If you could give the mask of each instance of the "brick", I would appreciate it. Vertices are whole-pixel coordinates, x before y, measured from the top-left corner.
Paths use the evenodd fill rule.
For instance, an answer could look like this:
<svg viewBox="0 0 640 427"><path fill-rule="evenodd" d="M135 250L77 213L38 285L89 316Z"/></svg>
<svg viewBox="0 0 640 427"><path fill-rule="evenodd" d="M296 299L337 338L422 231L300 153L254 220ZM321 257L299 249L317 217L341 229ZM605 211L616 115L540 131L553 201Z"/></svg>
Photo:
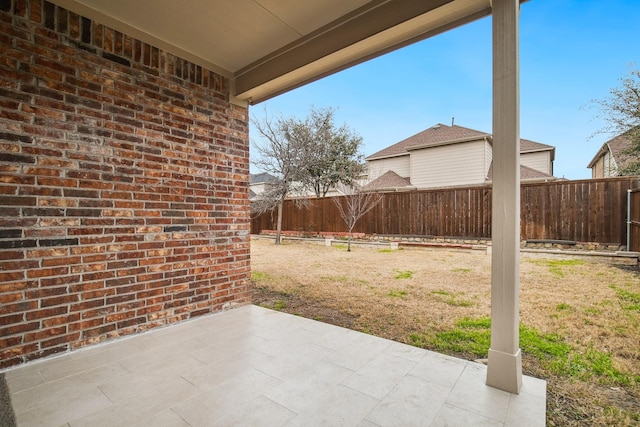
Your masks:
<svg viewBox="0 0 640 427"><path fill-rule="evenodd" d="M29 229L25 230L25 237L29 238L50 237L63 236L66 234L66 230L63 228L39 228L35 229Z"/></svg>
<svg viewBox="0 0 640 427"><path fill-rule="evenodd" d="M0 348L4 349L22 344L22 337L20 336L15 336L6 338L4 337L0 338Z"/></svg>
<svg viewBox="0 0 640 427"><path fill-rule="evenodd" d="M36 197L24 196L12 196L0 195L0 205L7 206L35 206L37 201Z"/></svg>
<svg viewBox="0 0 640 427"><path fill-rule="evenodd" d="M69 306L69 311L74 312L78 311L86 313L90 311L103 315L104 313L113 311L113 307L104 307L104 301L100 299L96 300L83 301Z"/></svg>
<svg viewBox="0 0 640 427"><path fill-rule="evenodd" d="M114 241L114 240L113 236L96 236L94 237L84 237L80 239L80 244L83 245L89 245L104 244L109 243Z"/></svg>
<svg viewBox="0 0 640 427"><path fill-rule="evenodd" d="M42 266L47 267L65 265L69 266L82 263L82 256L74 256L76 257L55 258L42 260Z"/></svg>
<svg viewBox="0 0 640 427"><path fill-rule="evenodd" d="M0 229L0 239L10 239L21 238L23 234L23 229L19 228L20 229Z"/></svg>
<svg viewBox="0 0 640 427"><path fill-rule="evenodd" d="M62 196L62 190L58 188L42 187L21 187L20 190L20 195L47 196Z"/></svg>
<svg viewBox="0 0 640 427"><path fill-rule="evenodd" d="M19 302L24 300L24 294L20 290L26 288L25 282L19 282L14 285L7 283L2 283L3 292L0 296L0 303L3 304L8 305L12 303Z"/></svg>
<svg viewBox="0 0 640 427"><path fill-rule="evenodd" d="M56 336L59 336L67 333L67 326L58 326L54 327L45 329L40 328L34 332L30 332L25 334L25 341L28 342L38 341Z"/></svg>
<svg viewBox="0 0 640 427"><path fill-rule="evenodd" d="M95 337L100 335L104 335L114 331L117 327L113 324L109 324L111 325L105 325L100 327L89 329L85 329L82 334L84 338Z"/></svg>
<svg viewBox="0 0 640 427"><path fill-rule="evenodd" d="M57 178L44 176L38 176L38 185L56 187L62 188L66 188L70 187L73 188L78 186L78 179L61 178Z"/></svg>
<svg viewBox="0 0 640 427"><path fill-rule="evenodd" d="M60 307L55 307L43 309L32 311L26 313L26 319L29 321L34 320L38 320L51 317L58 316L65 314L69 311L67 306L58 306Z"/></svg>
<svg viewBox="0 0 640 427"><path fill-rule="evenodd" d="M89 300L94 299L103 298L107 296L112 296L115 294L115 290L111 289L97 289L99 290L81 292L83 293L80 294L83 300Z"/></svg>
<svg viewBox="0 0 640 427"><path fill-rule="evenodd" d="M22 208L22 212L24 216L46 217L59 216L64 216L65 210L60 208Z"/></svg>
<svg viewBox="0 0 640 427"><path fill-rule="evenodd" d="M122 321L118 321L117 324L117 328L120 329L126 328L130 326L138 325L143 324L147 321L147 319L144 315L140 317L135 317Z"/></svg>
<svg viewBox="0 0 640 427"><path fill-rule="evenodd" d="M53 248L41 249L37 249L27 250L27 257L30 258L57 257L64 256L68 255L69 251L67 248L57 248Z"/></svg>
<svg viewBox="0 0 640 427"><path fill-rule="evenodd" d="M56 276L67 275L69 272L69 267L65 266L66 267L44 268L36 270L30 270L26 273L28 278L39 278L51 276Z"/></svg>
<svg viewBox="0 0 640 427"><path fill-rule="evenodd" d="M58 169L50 168L35 167L25 168L24 173L28 175L32 175L40 177L56 177L60 176L62 172Z"/></svg>
<svg viewBox="0 0 640 427"><path fill-rule="evenodd" d="M27 323L23 323L7 326L0 327L0 336L7 336L17 334L22 334L26 332L35 331L40 328L40 322L31 322ZM25 341L33 341L32 339L30 340L25 339Z"/></svg>
<svg viewBox="0 0 640 427"><path fill-rule="evenodd" d="M69 351L70 347L67 343L63 345L61 345L40 350L34 353L29 354L24 357L27 362L35 359L44 358ZM40 348L43 348L42 342L39 345Z"/></svg>
<svg viewBox="0 0 640 427"><path fill-rule="evenodd" d="M71 276L66 276L47 277L40 279L40 287L54 286L67 285L71 284L76 283L80 280L80 276L76 274L72 274Z"/></svg>
<svg viewBox="0 0 640 427"><path fill-rule="evenodd" d="M103 316L99 317L95 317L88 319L84 319L79 322L76 322L69 325L69 331L80 331L90 329L94 329L103 325L104 325L105 321Z"/></svg>
<svg viewBox="0 0 640 427"><path fill-rule="evenodd" d="M75 302L79 301L79 296L75 294L71 294L67 295L59 296L47 298L40 300L40 305L42 308L54 306L59 305L66 305Z"/></svg>
<svg viewBox="0 0 640 427"><path fill-rule="evenodd" d="M4 261L7 260L15 260L24 259L25 257L25 252L21 250L10 251L8 250L4 250L0 251L0 260Z"/></svg>
<svg viewBox="0 0 640 427"><path fill-rule="evenodd" d="M59 296L67 294L67 286L62 286L54 287L50 286L48 287L44 287L27 290L25 294L26 299L31 300L46 298L54 296Z"/></svg>
<svg viewBox="0 0 640 427"><path fill-rule="evenodd" d="M100 192L96 190L80 189L69 188L65 188L63 191L65 197L76 198L83 198L96 199L100 197Z"/></svg>
<svg viewBox="0 0 640 427"><path fill-rule="evenodd" d="M42 247L68 246L75 246L79 244L79 238L66 238L62 239L38 239L38 245Z"/></svg>
<svg viewBox="0 0 640 427"><path fill-rule="evenodd" d="M35 163L35 156L6 153L0 153L0 162L24 163Z"/></svg>
<svg viewBox="0 0 640 427"><path fill-rule="evenodd" d="M14 261L8 261L0 262L0 271L19 270L33 269L39 267L39 262L31 260L22 261L18 261L12 260Z"/></svg>
<svg viewBox="0 0 640 427"><path fill-rule="evenodd" d="M46 351L57 353L62 352L69 350L67 345L59 345L65 343L71 343L78 340L81 336L80 332L74 333L60 336L47 340L41 340L40 347L50 349Z"/></svg>
<svg viewBox="0 0 640 427"><path fill-rule="evenodd" d="M115 277L115 272L113 271L97 271L99 272L86 273L82 275L83 280L92 281L109 279Z"/></svg>
<svg viewBox="0 0 640 427"><path fill-rule="evenodd" d="M34 310L38 308L38 303L35 301L19 301L14 303L0 304L0 315L12 313L26 312L29 311Z"/></svg>
<svg viewBox="0 0 640 427"><path fill-rule="evenodd" d="M106 301L107 305L120 304L121 304L135 300L135 294L122 294L124 295L120 295L109 297L108 297Z"/></svg>
<svg viewBox="0 0 640 427"><path fill-rule="evenodd" d="M22 135L13 133L5 132L0 132L0 140L16 142L31 143L33 142L33 138L31 136L27 135Z"/></svg>
<svg viewBox="0 0 640 427"><path fill-rule="evenodd" d="M98 217L102 216L102 209L96 209L74 208L66 208L65 212L67 216L92 217Z"/></svg>
<svg viewBox="0 0 640 427"><path fill-rule="evenodd" d="M110 323L117 322L135 317L135 312L133 311L124 312L120 311L120 312L110 314L105 317L105 322Z"/></svg>
<svg viewBox="0 0 640 427"><path fill-rule="evenodd" d="M45 328L62 325L68 325L69 323L76 322L80 320L80 313L74 313L68 315L60 316L42 320L42 327Z"/></svg>
<svg viewBox="0 0 640 427"><path fill-rule="evenodd" d="M69 12L68 23L69 30L69 34L71 38L75 39L79 38L80 34L80 16L72 12Z"/></svg>
<svg viewBox="0 0 640 427"><path fill-rule="evenodd" d="M22 271L0 272L0 283L2 283L22 280L25 279L25 273L26 272Z"/></svg>

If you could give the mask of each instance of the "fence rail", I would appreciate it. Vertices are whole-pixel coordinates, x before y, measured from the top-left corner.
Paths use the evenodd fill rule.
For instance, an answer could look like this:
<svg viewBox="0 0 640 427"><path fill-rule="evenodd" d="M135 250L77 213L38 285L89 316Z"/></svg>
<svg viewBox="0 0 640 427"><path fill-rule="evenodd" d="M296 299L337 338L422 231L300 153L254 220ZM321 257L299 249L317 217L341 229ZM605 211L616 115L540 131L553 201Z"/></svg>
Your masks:
<svg viewBox="0 0 640 427"><path fill-rule="evenodd" d="M626 245L627 231L627 190L638 187L638 179L634 177L613 178L521 184L521 239L526 240L561 240ZM383 193L382 201L359 221L353 231L369 234L415 236L440 236L474 238L489 238L491 234L491 186L474 186L470 187L390 193ZM297 207L291 200L284 203L282 229L309 232L345 232L346 227L331 198L311 199L307 207ZM275 228L275 211L252 219L251 232L257 234L263 230Z"/></svg>

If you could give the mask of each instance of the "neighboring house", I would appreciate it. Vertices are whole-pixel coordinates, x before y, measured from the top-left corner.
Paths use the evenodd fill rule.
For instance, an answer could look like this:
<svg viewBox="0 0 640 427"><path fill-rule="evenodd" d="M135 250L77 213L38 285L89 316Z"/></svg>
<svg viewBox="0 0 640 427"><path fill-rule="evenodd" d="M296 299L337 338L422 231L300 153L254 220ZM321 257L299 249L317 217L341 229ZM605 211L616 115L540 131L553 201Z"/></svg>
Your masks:
<svg viewBox="0 0 640 427"><path fill-rule="evenodd" d="M629 163L630 157L624 153L631 146L631 142L624 134L615 137L603 144L587 167L592 170L592 178L602 178L618 176L618 171Z"/></svg>
<svg viewBox="0 0 640 427"><path fill-rule="evenodd" d="M268 173L259 173L257 174L250 174L250 200L253 200L257 197L264 193L265 189L265 185L269 182L276 180L277 178L272 175Z"/></svg>
<svg viewBox="0 0 640 427"><path fill-rule="evenodd" d="M268 173L250 174L250 200L254 200L264 193L266 184L277 179L276 177ZM301 189L298 182L297 185L293 184L293 189L287 198L311 198L315 197L315 193L313 191ZM345 194L346 191L343 184L338 184L337 186L330 188L325 197L341 196Z"/></svg>
<svg viewBox="0 0 640 427"><path fill-rule="evenodd" d="M403 190L484 184L492 180L492 136L487 133L455 125L450 126L438 124L430 128L384 149L366 158L370 180L364 189L371 190ZM521 181L547 181L556 179L553 175L554 147L521 138L520 151Z"/></svg>

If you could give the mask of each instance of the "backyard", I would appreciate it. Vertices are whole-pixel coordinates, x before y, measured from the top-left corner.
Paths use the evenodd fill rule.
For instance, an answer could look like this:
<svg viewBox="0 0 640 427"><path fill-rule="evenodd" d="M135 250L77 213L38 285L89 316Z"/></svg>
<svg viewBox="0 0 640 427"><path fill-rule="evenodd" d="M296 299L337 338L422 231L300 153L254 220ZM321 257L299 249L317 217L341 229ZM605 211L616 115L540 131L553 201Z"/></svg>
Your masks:
<svg viewBox="0 0 640 427"><path fill-rule="evenodd" d="M253 239L251 256L255 304L341 326L470 360L486 358L489 345L490 313L490 256L484 251L433 249L391 249L357 246L347 253L345 245L326 246L298 241L275 245L268 239ZM640 270L635 266L614 265L587 259L523 254L521 261L521 321L520 332L524 374L547 380L547 426L637 425L640 421Z"/></svg>

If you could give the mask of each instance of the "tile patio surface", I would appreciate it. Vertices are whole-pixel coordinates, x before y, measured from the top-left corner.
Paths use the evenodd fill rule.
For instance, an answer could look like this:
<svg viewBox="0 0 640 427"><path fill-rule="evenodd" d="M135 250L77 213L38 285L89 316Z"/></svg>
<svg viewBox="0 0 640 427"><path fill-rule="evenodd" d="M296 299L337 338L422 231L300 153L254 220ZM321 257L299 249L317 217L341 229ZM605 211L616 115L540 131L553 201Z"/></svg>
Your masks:
<svg viewBox="0 0 640 427"><path fill-rule="evenodd" d="M542 380L524 376L521 395L512 395L485 385L486 366L450 357L331 325L250 305L238 308L8 370L5 374L19 426L357 426L545 426L546 383Z"/></svg>

